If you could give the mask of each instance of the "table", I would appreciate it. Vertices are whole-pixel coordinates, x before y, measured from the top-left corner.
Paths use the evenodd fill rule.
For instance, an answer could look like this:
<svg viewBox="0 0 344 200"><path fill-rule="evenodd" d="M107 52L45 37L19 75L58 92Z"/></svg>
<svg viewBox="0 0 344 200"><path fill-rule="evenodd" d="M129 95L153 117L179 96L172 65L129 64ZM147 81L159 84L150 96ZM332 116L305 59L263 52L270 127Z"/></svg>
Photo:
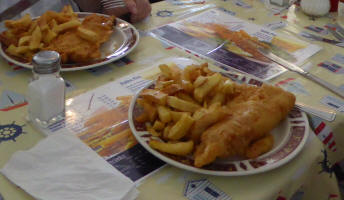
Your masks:
<svg viewBox="0 0 344 200"><path fill-rule="evenodd" d="M336 120L330 123L326 121L326 127L332 131L336 144L336 151L334 152L327 148L312 132L306 145L299 155L289 163L272 171L255 175L239 177L220 177L195 174L167 165L141 181L138 185L140 192L138 199L187 199L184 195L184 189L188 181L200 180L215 187L234 199L279 199L340 199L340 193L331 163L339 162L344 159L344 113L338 111ZM171 57L186 57L203 62L200 58L151 37L148 33L152 28L184 18L213 7L223 7L235 13L237 17L247 20L260 25L278 21L286 22L286 26L275 31L297 36L299 32L304 30L305 26L315 25L321 27L334 20L336 14L331 14L325 17L313 19L303 14L298 6L294 5L278 14L267 10L262 2L251 0L213 0L188 2L176 0L153 3L152 16L146 20L135 25L140 31L141 40L137 48L127 57L119 61L94 70L61 73L67 83L67 98L71 98L146 68ZM4 59L0 59L0 120L0 130L10 126L15 129L15 133L10 141L0 137L0 168L6 163L14 152L31 148L44 137L26 121L26 105L25 98L28 82L32 75L31 71L8 64ZM326 96L331 96L342 101L339 97L315 84L292 72L286 72L270 81L274 84L284 84L285 88L293 91L299 100L317 107L325 107L321 100ZM332 72L316 65L330 59L337 53L344 52L341 48L318 42L313 42L322 46L323 50L309 59L312 65L304 64L310 72L338 86L344 87L344 81L343 74ZM0 194L7 200L33 199L19 188L9 182L4 176L0 175ZM6 100L8 106L8 97L13 105L8 107L4 105ZM323 149L328 153L325 159ZM325 163L327 158L330 163Z"/></svg>

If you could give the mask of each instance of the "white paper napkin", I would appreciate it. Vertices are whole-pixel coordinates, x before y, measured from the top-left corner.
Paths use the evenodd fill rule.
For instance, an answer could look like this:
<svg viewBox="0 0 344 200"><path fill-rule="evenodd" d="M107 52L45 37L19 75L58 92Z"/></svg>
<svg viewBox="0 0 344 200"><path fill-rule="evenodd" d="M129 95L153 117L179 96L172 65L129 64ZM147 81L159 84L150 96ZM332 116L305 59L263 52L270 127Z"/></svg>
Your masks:
<svg viewBox="0 0 344 200"><path fill-rule="evenodd" d="M38 200L128 200L135 199L138 193L133 182L118 171L98 155L75 136L69 133L59 133L47 137L41 141L34 147L27 151L22 151L16 152L0 172L6 176L11 181L20 187Z"/></svg>

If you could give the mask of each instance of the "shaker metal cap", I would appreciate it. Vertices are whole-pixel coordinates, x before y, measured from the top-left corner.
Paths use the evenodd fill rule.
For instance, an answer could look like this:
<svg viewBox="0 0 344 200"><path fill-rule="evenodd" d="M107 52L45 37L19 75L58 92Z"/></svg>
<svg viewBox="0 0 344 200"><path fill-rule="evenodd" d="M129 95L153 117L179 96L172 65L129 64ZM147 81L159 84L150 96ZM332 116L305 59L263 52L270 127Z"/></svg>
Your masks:
<svg viewBox="0 0 344 200"><path fill-rule="evenodd" d="M54 73L60 70L60 56L58 52L54 51L40 51L34 55L32 60L33 66L33 70L35 73L42 74L47 74Z"/></svg>

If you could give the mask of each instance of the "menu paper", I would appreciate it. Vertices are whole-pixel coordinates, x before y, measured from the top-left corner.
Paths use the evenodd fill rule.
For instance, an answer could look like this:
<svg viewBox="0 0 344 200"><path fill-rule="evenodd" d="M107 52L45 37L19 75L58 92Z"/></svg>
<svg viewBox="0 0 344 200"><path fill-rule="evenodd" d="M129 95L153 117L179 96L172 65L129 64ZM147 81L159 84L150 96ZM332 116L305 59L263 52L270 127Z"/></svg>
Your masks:
<svg viewBox="0 0 344 200"><path fill-rule="evenodd" d="M131 132L128 121L128 110L133 94L152 81L142 76L143 72L138 72L102 86L70 99L66 100L66 119L53 124L43 131L46 135L57 133L66 129L78 136L82 141L95 151L109 163L118 170L133 181L138 182L142 180L145 176L165 165L165 163L152 155L139 144ZM153 67L146 70L149 71L154 71Z"/></svg>
<svg viewBox="0 0 344 200"><path fill-rule="evenodd" d="M45 135L58 134L66 129L76 135L86 144L120 172L138 184L146 177L162 167L165 163L148 152L138 143L130 129L128 119L128 110L133 95L156 78L159 71L158 64L175 63L181 68L196 62L187 58L173 57L156 61L156 65L137 72L109 83L70 99L66 100L66 119L55 123L49 126L48 129L40 129Z"/></svg>
<svg viewBox="0 0 344 200"><path fill-rule="evenodd" d="M283 56L292 57L296 60L295 64L302 64L308 58L320 50L321 47L287 36L281 35L276 33L270 29L251 23L233 16L223 8L215 8L203 12L197 15L169 24L160 27L151 31L155 37L198 55L211 60L225 69L233 69L245 73L253 75L264 80L268 80L281 74L286 71L284 68L272 62L259 53L258 47L268 47L276 54Z"/></svg>

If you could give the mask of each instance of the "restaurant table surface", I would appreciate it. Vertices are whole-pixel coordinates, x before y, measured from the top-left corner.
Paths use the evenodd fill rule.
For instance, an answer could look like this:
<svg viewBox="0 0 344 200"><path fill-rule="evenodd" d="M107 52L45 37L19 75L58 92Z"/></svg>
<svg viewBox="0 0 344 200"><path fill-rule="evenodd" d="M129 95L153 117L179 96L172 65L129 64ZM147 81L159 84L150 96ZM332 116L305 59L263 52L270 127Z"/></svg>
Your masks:
<svg viewBox="0 0 344 200"><path fill-rule="evenodd" d="M329 149L312 131L304 148L296 157L286 164L274 170L254 175L231 177L224 177L205 175L193 173L168 165L160 169L147 177L137 185L140 192L138 199L185 199L184 190L187 181L204 179L208 181L233 199L253 200L282 199L341 199L340 192L331 164L344 160L344 115L342 106L342 112L338 111L334 122L325 122L327 129L332 131L336 147ZM266 8L262 2L257 0L242 0L186 1L173 0L153 3L151 16L142 22L135 24L140 33L140 42L136 49L123 59L98 69L61 73L67 84L67 98L71 98L135 72L156 64L158 60L162 60L171 57L186 57L203 62L200 58L185 51L162 42L150 36L149 31L153 28L185 18L214 7L223 7L235 13L237 17L263 26L268 23L281 21L287 25L274 31L298 37L298 33L305 30L304 27L312 25L323 27L328 23L333 23L337 13L332 13L320 18L313 18L304 14L298 5L294 5L280 13L274 13ZM28 83L32 75L32 71L10 64L1 57L0 62L0 107L3 99L9 96L20 102L18 105L0 108L0 130L15 125L18 129L10 140L0 136L0 168L4 165L16 151L29 149L46 136L33 128L31 124L26 121L27 109L25 98ZM319 108L326 107L321 100L327 96L331 96L343 102L341 98L318 85L294 73L288 71L271 80L271 84L286 83L285 88L295 93L297 100ZM344 73L336 73L317 65L323 61L330 60L336 54L344 54L343 48L319 42L311 42L324 48L309 59L303 66L312 73L339 87L344 88ZM32 197L0 175L0 193L5 200L28 200ZM324 157L325 150L328 158ZM326 36L331 39L331 34ZM288 84L286 80L294 84Z"/></svg>

